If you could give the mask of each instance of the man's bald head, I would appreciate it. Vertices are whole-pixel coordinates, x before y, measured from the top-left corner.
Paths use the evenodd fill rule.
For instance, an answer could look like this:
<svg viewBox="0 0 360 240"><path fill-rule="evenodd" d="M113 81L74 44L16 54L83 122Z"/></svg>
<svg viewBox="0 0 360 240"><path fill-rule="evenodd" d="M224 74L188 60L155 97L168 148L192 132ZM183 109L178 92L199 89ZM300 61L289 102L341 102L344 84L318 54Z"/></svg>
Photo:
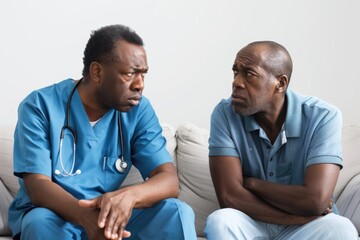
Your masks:
<svg viewBox="0 0 360 240"><path fill-rule="evenodd" d="M275 42L271 41L257 41L249 44L239 51L239 55L243 51L255 51L261 54L262 62L264 65L263 67L273 74L275 76L287 75L289 82L291 77L293 65L292 60L289 53L286 48L279 44Z"/></svg>

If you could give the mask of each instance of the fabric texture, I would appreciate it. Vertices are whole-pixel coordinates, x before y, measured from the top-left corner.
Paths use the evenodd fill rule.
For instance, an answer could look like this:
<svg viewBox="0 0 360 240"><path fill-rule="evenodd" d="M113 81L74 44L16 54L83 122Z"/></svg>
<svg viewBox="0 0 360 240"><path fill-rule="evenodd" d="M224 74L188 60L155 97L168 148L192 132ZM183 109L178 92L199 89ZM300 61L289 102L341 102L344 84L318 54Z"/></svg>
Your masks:
<svg viewBox="0 0 360 240"><path fill-rule="evenodd" d="M225 208L216 211L208 217L205 230L206 236L208 240L217 240L221 239L232 240L245 240L249 239L266 240L270 239L283 240L312 240L316 239L323 240L337 240L341 239L352 240L358 240L357 232L350 220L337 214L331 213L316 219L304 225L281 225L265 223L260 221L254 220L244 213L238 210L230 208ZM333 229L333 231L329 231L329 229Z"/></svg>
<svg viewBox="0 0 360 240"><path fill-rule="evenodd" d="M180 192L179 199L189 204L194 209L195 215L195 223L197 231L197 236L204 236L203 229L205 225L205 220L209 213L219 208L209 169L208 160L208 144L209 132L194 125L189 123L184 123L177 130L176 135L178 143L177 152L177 165L180 184Z"/></svg>
<svg viewBox="0 0 360 240"><path fill-rule="evenodd" d="M9 206L13 199L13 197L7 189L2 181L0 180L0 225L0 235L6 235L11 234L8 224L8 210Z"/></svg>
<svg viewBox="0 0 360 240"><path fill-rule="evenodd" d="M148 208L133 209L132 214L125 229L131 232L131 237L127 240L149 239L166 240L170 239L179 240L194 240L196 237L195 229L193 224L194 220L194 214L192 209L185 203L173 198L169 198L161 201ZM23 222L24 227L21 234L28 236L32 239L47 239L51 236L51 240L60 240L75 239L88 240L84 229L78 225L74 225L64 220L52 211L46 208L34 208L25 215Z"/></svg>
<svg viewBox="0 0 360 240"><path fill-rule="evenodd" d="M14 126L10 125L6 126L8 127L1 127L0 130L0 175L2 180L13 196L18 192L19 186L18 179L13 174L13 144Z"/></svg>
<svg viewBox="0 0 360 240"><path fill-rule="evenodd" d="M360 235L360 200L359 202L360 196L360 175L357 175L351 180L343 192L337 202L338 207L341 215L346 217L352 221Z"/></svg>
<svg viewBox="0 0 360 240"><path fill-rule="evenodd" d="M346 185L348 184L352 177L356 175L356 174L360 174L360 156L359 152L360 140L360 127L353 125L348 125L343 127L342 133L343 159L343 164L344 166L340 173L341 175L338 180L337 185L334 192L335 199L337 199Z"/></svg>

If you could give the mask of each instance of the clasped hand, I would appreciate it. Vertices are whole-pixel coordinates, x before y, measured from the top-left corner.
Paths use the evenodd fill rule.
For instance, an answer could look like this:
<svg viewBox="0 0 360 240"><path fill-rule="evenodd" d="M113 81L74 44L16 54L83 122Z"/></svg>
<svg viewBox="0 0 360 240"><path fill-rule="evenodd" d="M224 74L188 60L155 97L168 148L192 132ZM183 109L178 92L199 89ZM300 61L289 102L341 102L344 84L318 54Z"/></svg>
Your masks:
<svg viewBox="0 0 360 240"><path fill-rule="evenodd" d="M96 209L98 213L97 224L98 228L104 229L103 235L104 235L106 239L119 239L130 237L131 233L125 230L125 227L131 215L134 204L133 198L130 194L132 193L115 191L115 192L106 193L96 198L89 200L79 200L79 206L86 208ZM86 226L82 226L86 229L89 239L98 239L99 237L95 237L102 231L94 231L94 226L89 226L92 224L86 224Z"/></svg>

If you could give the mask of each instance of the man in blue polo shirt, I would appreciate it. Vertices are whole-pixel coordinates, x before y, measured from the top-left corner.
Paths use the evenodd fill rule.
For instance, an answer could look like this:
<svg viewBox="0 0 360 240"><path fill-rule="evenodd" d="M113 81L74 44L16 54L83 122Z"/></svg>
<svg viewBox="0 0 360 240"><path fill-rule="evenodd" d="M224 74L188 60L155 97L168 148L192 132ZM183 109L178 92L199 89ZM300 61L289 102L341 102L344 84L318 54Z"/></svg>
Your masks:
<svg viewBox="0 0 360 240"><path fill-rule="evenodd" d="M288 239L357 239L357 231L351 222L338 214L332 195L342 164L341 135L342 120L340 110L316 98L299 95L288 88L292 71L292 60L287 50L279 44L271 41L252 42L238 52L233 67L234 78L232 86L232 95L229 99L223 100L215 107L211 119L211 130L209 142L209 160L211 175L221 209L214 212L207 219L205 230L207 239Z"/></svg>
<svg viewBox="0 0 360 240"><path fill-rule="evenodd" d="M99 29L93 32L84 51L84 59L83 78L79 80L68 79L48 87L33 92L23 100L19 107L19 115L14 138L14 173L19 177L20 189L9 209L9 222L14 239L82 239L180 239L196 240L193 211L188 205L176 199L178 195L178 178L164 139L158 119L148 99L142 96L144 85L144 77L148 70L147 60L142 39L130 28L120 25L111 25ZM145 181L138 185L121 187L132 165L138 169Z"/></svg>

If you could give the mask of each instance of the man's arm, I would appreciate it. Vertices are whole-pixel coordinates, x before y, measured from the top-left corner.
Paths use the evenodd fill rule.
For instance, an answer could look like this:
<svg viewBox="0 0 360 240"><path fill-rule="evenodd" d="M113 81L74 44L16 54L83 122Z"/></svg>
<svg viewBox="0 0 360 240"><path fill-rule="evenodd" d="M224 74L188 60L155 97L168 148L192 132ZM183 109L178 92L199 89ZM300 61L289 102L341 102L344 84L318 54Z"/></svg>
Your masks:
<svg viewBox="0 0 360 240"><path fill-rule="evenodd" d="M97 198L90 200L80 200L79 205L85 208L100 208L100 213L98 225L105 228L105 236L110 237L122 236L122 234L130 217L133 208L142 208L149 207L163 199L174 197L177 197L179 191L178 178L173 163L166 163L161 165L151 172L148 180L141 184L132 186L125 187L113 192L107 193Z"/></svg>
<svg viewBox="0 0 360 240"><path fill-rule="evenodd" d="M54 182L52 182L50 178L41 174L23 173L23 179L29 196L33 204L36 206L47 208L53 211L65 220L84 227L87 233L89 239L105 239L103 232L104 231L97 226L97 221L99 214L99 209L89 209L81 208L78 204L78 200Z"/></svg>
<svg viewBox="0 0 360 240"><path fill-rule="evenodd" d="M339 173L340 167L334 164L315 164L308 167L305 174L304 185L300 186L295 186L271 183L255 178L250 178L245 180L245 187L250 191L254 193L263 200L276 207L292 214L306 216L318 216L324 213L329 206Z"/></svg>
<svg viewBox="0 0 360 240"><path fill-rule="evenodd" d="M296 215L288 213L264 201L260 198L244 187L244 181L241 164L239 159L235 157L225 156L215 156L209 158L210 170L217 197L221 208L225 208L228 207L238 209L251 217L251 218L265 222L275 224L304 224L316 218L318 216L308 216L310 217Z"/></svg>

